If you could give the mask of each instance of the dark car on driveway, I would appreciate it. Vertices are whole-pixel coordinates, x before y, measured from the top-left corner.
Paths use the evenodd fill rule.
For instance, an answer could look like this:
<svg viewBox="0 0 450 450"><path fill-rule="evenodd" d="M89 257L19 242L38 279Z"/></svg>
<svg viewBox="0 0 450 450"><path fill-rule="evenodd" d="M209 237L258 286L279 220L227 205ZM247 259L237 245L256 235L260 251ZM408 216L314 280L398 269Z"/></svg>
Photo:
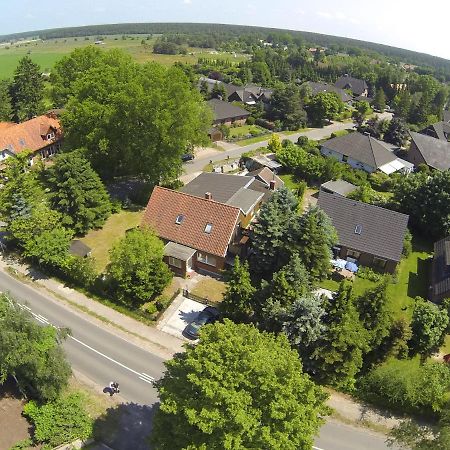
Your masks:
<svg viewBox="0 0 450 450"><path fill-rule="evenodd" d="M183 154L181 158L183 162L187 162L192 160L194 159L194 155L192 154L186 153L188 154Z"/></svg>
<svg viewBox="0 0 450 450"><path fill-rule="evenodd" d="M213 307L209 306L202 310L199 314L196 319L187 325L183 332L185 336L191 339L196 339L199 337L199 333L202 326L215 322L219 318L219 313L217 309Z"/></svg>

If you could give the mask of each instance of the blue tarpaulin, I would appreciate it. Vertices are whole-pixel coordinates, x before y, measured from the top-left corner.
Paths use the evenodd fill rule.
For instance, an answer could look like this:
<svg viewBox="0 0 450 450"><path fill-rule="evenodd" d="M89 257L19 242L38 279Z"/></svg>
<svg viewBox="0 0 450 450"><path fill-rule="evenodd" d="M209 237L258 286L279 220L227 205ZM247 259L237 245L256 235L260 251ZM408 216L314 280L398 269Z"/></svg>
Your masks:
<svg viewBox="0 0 450 450"><path fill-rule="evenodd" d="M346 269L352 272L356 273L358 270L358 265L352 262L347 262L345 266L345 270Z"/></svg>

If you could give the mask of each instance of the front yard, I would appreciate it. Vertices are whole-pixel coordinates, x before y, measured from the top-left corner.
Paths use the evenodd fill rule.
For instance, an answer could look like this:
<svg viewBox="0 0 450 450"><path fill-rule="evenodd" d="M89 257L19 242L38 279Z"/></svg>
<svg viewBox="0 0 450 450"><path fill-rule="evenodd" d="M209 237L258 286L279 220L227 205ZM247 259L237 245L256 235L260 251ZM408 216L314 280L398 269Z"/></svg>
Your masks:
<svg viewBox="0 0 450 450"><path fill-rule="evenodd" d="M207 299L215 303L218 303L222 301L226 286L224 282L207 276L202 276L199 282L195 285L191 291L192 294L202 298Z"/></svg>
<svg viewBox="0 0 450 450"><path fill-rule="evenodd" d="M96 267L100 272L103 272L109 262L109 251L117 240L126 235L125 234L126 230L133 228L140 224L142 215L142 211L126 211L125 210L112 215L101 229L96 230L92 230L84 237L81 240L92 249L92 255L95 259Z"/></svg>

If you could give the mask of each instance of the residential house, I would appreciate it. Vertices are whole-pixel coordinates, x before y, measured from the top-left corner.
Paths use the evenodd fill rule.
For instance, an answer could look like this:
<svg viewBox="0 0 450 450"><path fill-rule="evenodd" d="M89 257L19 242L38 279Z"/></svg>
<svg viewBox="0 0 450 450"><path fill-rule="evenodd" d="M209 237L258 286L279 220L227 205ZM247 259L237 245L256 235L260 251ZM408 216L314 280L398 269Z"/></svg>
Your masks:
<svg viewBox="0 0 450 450"><path fill-rule="evenodd" d="M0 165L9 157L17 155L26 150L30 150L32 153L30 160L31 164L35 158L39 156L44 159L49 158L59 151L62 141L62 131L60 123L54 114L49 114L36 117L27 121L18 124L12 123L0 123Z"/></svg>
<svg viewBox="0 0 450 450"><path fill-rule="evenodd" d="M252 176L251 177L220 173L202 173L182 188L182 192L202 198L206 198L225 204L239 208L240 212L240 216L239 223L242 229L248 227L260 208L263 202L266 201L276 187L273 183L268 185Z"/></svg>
<svg viewBox="0 0 450 450"><path fill-rule="evenodd" d="M450 122L450 110L444 110L443 113L443 121L446 122Z"/></svg>
<svg viewBox="0 0 450 450"><path fill-rule="evenodd" d="M364 80L355 78L350 76L346 74L346 75L342 76L336 81L335 86L340 89L349 90L352 92L353 96L357 97L361 96L366 97L368 96L368 88L367 84Z"/></svg>
<svg viewBox="0 0 450 450"><path fill-rule="evenodd" d="M224 101L217 99L212 99L207 102L211 108L213 112L214 116L213 123L215 125L225 125L229 126L233 124L244 125L247 119L250 115L250 113L244 109Z"/></svg>
<svg viewBox="0 0 450 450"><path fill-rule="evenodd" d="M336 257L359 263L364 266L371 266L384 272L393 273L401 259L405 234L407 230L409 216L387 209L349 199L339 194L333 194L320 190L319 195L318 205L329 217L338 234L338 243L334 250Z"/></svg>
<svg viewBox="0 0 450 450"><path fill-rule="evenodd" d="M80 240L74 239L76 240L72 240L69 249L69 253L72 255L77 256L83 258L85 258L91 255L91 248L85 244L85 243Z"/></svg>
<svg viewBox="0 0 450 450"><path fill-rule="evenodd" d="M441 302L445 299L450 297L450 236L449 236L438 241L434 245L434 255L432 264L431 283L429 297L433 302Z"/></svg>
<svg viewBox="0 0 450 450"><path fill-rule="evenodd" d="M277 190L285 185L282 179L276 175L273 171L266 167L263 167L256 170L247 173L246 176L253 177L257 180L263 183L272 190Z"/></svg>
<svg viewBox="0 0 450 450"><path fill-rule="evenodd" d="M419 132L425 134L434 138L439 139L446 141L450 141L450 122L441 121L430 125L426 128Z"/></svg>
<svg viewBox="0 0 450 450"><path fill-rule="evenodd" d="M411 144L406 159L415 165L416 167L423 163L433 169L442 171L450 169L450 143L445 140L437 139L436 138L419 133L414 132L410 132L411 138Z"/></svg>
<svg viewBox="0 0 450 450"><path fill-rule="evenodd" d="M382 142L372 137L367 133L352 132L346 135L333 138L324 142L320 150L322 154L327 157L332 157L340 161L348 164L355 169L360 169L372 173L378 170L384 173L389 174L399 171L410 171L409 165L395 156L395 154Z"/></svg>
<svg viewBox="0 0 450 450"><path fill-rule="evenodd" d="M239 248L239 242L242 238L239 225L240 209L234 206L215 201L210 198L200 197L156 186L153 191L143 216L141 226L151 226L165 243L165 261L175 273L184 276L193 270L201 270L217 274L224 270L227 257L233 256L231 250Z"/></svg>
<svg viewBox="0 0 450 450"><path fill-rule="evenodd" d="M265 167L269 169L275 173L282 168L282 165L276 161L276 155L273 153L262 155L257 155L250 157L246 159L245 164L246 168L250 171L254 171L259 169Z"/></svg>
<svg viewBox="0 0 450 450"><path fill-rule="evenodd" d="M319 93L323 92L332 93L336 93L339 97L344 103L350 103L352 100L352 96L348 94L348 92L343 89L338 88L331 84L323 82L317 82L307 81L301 86L305 86L311 90L312 96L315 96Z"/></svg>
<svg viewBox="0 0 450 450"><path fill-rule="evenodd" d="M344 180L338 179L340 180L331 180L320 185L320 190L328 193L337 194L344 196L346 196L357 189L358 187Z"/></svg>

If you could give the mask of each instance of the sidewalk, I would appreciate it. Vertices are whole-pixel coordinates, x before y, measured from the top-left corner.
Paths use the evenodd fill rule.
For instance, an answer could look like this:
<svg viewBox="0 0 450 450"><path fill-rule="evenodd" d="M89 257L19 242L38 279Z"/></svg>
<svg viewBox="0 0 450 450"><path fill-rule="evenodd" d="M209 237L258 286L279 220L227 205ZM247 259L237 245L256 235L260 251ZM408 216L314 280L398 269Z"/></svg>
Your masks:
<svg viewBox="0 0 450 450"><path fill-rule="evenodd" d="M159 330L155 327L149 326L98 302L75 290L65 286L61 283L25 265L12 260L6 260L0 256L0 270L4 271L8 267L16 270L18 274L27 277L30 285L51 300L65 306L72 312L96 325L133 343L165 359L171 358L174 353L183 351L183 341Z"/></svg>

